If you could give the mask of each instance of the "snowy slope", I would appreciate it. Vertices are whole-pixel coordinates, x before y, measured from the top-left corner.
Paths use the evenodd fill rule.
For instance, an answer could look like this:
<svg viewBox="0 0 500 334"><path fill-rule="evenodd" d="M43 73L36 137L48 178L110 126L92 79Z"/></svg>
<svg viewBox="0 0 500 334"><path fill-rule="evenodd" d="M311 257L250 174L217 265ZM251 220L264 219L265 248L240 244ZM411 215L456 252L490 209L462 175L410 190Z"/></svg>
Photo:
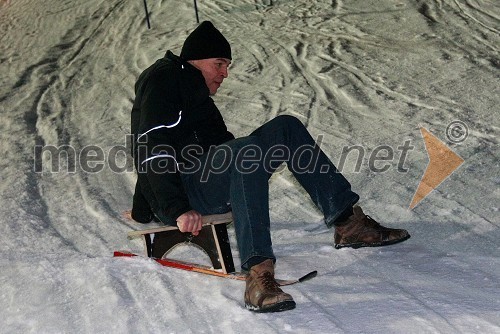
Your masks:
<svg viewBox="0 0 500 334"><path fill-rule="evenodd" d="M191 1L148 1L153 29L147 30L142 1L54 1L0 0L0 147L2 152L0 181L0 328L2 333L283 333L435 333L500 333L500 192L499 188L500 6L496 0L338 1L277 0L267 7L269 1L233 0L198 1L201 19L212 20L232 43L234 56L230 74L215 99L232 133L243 137L264 122L280 114L296 115L315 136L321 136L323 150L338 164L343 148L362 145L366 154L358 171L355 154L349 156L342 170L362 197L361 206L383 224L407 228L413 237L403 244L378 249L334 250L332 241L333 233L324 226L320 214L286 171L271 178L272 233L279 277L293 277L316 268L320 276L309 282L287 288L298 304L295 310L278 314L252 314L243 308L243 283L162 268L145 259L114 259L111 254L115 249L143 250L140 242L126 240L126 232L139 227L120 216L130 206L135 177L127 167L124 155L118 152L118 166L108 164L111 148L126 144L134 81L143 69L170 49L178 54L184 38L196 25ZM425 127L463 158L465 163L412 211L407 209L429 161L419 127ZM44 172L35 173L35 147L70 145L74 152L54 173L48 160L38 161ZM78 153L95 147L102 149L105 164L100 172L84 171L78 163ZM374 172L369 163L370 154L383 144L395 151L387 172ZM470 131L465 141L455 144L447 140L446 127L456 119L465 123ZM398 172L399 147L409 140L414 147L405 160L406 173ZM195 250L185 247L176 251L177 257L208 261Z"/></svg>

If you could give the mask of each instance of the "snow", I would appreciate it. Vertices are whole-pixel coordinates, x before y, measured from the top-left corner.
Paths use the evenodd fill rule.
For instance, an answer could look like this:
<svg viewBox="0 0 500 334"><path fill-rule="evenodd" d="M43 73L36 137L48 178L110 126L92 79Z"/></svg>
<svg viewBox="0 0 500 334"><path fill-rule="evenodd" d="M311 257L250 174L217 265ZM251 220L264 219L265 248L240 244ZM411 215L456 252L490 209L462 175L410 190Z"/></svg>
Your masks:
<svg viewBox="0 0 500 334"><path fill-rule="evenodd" d="M0 121L0 218L0 322L3 333L458 333L500 333L499 185L500 7L495 0L341 1L276 0L268 7L269 1L237 0L197 1L201 19L211 20L232 43L234 56L231 72L215 99L231 131L241 137L280 113L297 116L315 137L321 136L323 150L338 164L343 148L361 144L366 153L357 172L355 154L349 155L342 170L362 198L360 203L366 212L387 226L408 228L413 238L401 244L382 248L334 250L331 231L324 226L321 216L286 170L270 179L272 232L279 277L292 278L316 269L320 273L314 280L285 288L296 299L297 309L279 314L253 314L243 307L244 283L164 268L146 259L112 258L113 250L143 251L139 241L127 241L126 232L140 227L120 216L130 207L135 177L133 171L116 170L125 165L124 153L117 152L117 167L108 163L114 146L125 145L135 81L140 72L169 49L178 54L184 38L196 25L191 1L149 1L152 29L147 29L142 1L54 1L4 0L0 2ZM419 126L425 127L463 158L466 162L413 210L407 210L428 161ZM99 147L105 159L102 171L92 173L93 162L85 172L74 159L63 159L58 172L51 172L50 160L43 159L43 173L34 172L35 145L71 145L77 153ZM394 157L387 172L375 172L369 168L370 154L383 144L394 149ZM457 119L465 123L470 131L465 141L455 144L446 139L446 126ZM175 250L175 257L207 263L208 259L187 245ZM413 147L405 161L406 174L398 171L399 147L409 139ZM235 262L239 264L233 227L229 229Z"/></svg>

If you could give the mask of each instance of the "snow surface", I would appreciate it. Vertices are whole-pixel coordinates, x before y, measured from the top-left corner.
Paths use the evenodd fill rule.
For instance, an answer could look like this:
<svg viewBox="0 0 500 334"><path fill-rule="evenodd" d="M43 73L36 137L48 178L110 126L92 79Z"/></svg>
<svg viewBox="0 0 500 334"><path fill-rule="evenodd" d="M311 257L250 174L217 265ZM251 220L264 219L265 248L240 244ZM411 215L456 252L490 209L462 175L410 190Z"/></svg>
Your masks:
<svg viewBox="0 0 500 334"><path fill-rule="evenodd" d="M335 0L331 1L285 0L268 1L236 0L198 1L201 20L211 19L233 44L234 59L230 74L215 99L231 131L241 137L275 116L288 113L301 119L314 136L322 135L322 148L338 164L343 147L362 145L368 154L384 144L395 150L388 172L370 171L368 155L356 173L356 156L352 154L342 170L362 197L361 204L368 213L388 226L407 228L413 236L408 242L384 248L334 250L331 232L324 225L319 213L286 171L271 178L272 236L277 257L277 276L291 278L315 269L320 273L313 281L285 288L297 301L297 309L277 314L254 314L243 308L244 283L164 268L146 259L112 258L113 250L142 251L140 241L128 241L125 233L140 226L121 217L122 212L130 207L135 177L133 172L114 173L108 163L100 173L87 173L75 163L62 164L59 173L50 172L50 160L43 159L43 173L34 173L35 145L71 145L78 154L88 145L100 146L107 155L112 146L125 145L135 80L142 70L170 49L178 54L184 38L196 26L192 1L149 1L152 29L147 29L142 1L107 0L59 1L1 0L0 5L0 145L2 154L0 181L0 332L5 333L482 333L500 333L499 199L500 9L498 0ZM429 160L418 126L425 127L466 160L464 164L413 210L407 210ZM447 140L445 130L455 119L466 123L470 136L458 145ZM414 147L405 161L406 173L398 172L399 146L409 139ZM185 246L175 251L178 258L209 262L198 250ZM125 165L124 155L118 154L119 166ZM234 231L230 229L237 264Z"/></svg>

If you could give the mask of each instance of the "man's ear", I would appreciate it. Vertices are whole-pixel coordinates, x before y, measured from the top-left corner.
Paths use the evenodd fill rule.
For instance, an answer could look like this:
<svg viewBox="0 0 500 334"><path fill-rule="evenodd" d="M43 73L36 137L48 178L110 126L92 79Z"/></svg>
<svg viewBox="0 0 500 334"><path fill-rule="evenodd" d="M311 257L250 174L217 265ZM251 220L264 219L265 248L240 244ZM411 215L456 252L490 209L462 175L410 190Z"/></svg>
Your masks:
<svg viewBox="0 0 500 334"><path fill-rule="evenodd" d="M187 62L193 66L198 69L200 69L198 65L198 61L196 60L188 60Z"/></svg>

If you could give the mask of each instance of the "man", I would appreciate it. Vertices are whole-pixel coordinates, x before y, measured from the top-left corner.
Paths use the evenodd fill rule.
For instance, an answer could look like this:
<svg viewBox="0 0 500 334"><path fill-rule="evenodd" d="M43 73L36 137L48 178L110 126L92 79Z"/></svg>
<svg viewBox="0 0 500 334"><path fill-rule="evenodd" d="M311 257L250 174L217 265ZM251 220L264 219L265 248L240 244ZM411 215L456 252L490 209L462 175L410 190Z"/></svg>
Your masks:
<svg viewBox="0 0 500 334"><path fill-rule="evenodd" d="M227 129L222 117L210 96L215 94L228 74L228 68L232 60L230 44L210 22L204 21L186 38L179 58L170 52L142 73L135 86L136 96L132 112L132 132L135 136L133 153L138 179L134 196L132 216L135 220L146 223L155 218L166 224L177 225L181 231L197 235L202 226L200 215L233 212L236 236L243 270L248 271L244 298L247 309L262 312L284 311L296 307L293 298L281 290L274 278L274 257L270 235L268 180L272 173L284 162L324 215L326 226L335 228L334 242L336 248L347 247L382 246L404 241L410 237L407 231L385 228L364 213L359 206L354 206L360 197L351 190L351 186L319 148L301 122L292 116L279 116L263 125L246 137L236 139Z"/></svg>

